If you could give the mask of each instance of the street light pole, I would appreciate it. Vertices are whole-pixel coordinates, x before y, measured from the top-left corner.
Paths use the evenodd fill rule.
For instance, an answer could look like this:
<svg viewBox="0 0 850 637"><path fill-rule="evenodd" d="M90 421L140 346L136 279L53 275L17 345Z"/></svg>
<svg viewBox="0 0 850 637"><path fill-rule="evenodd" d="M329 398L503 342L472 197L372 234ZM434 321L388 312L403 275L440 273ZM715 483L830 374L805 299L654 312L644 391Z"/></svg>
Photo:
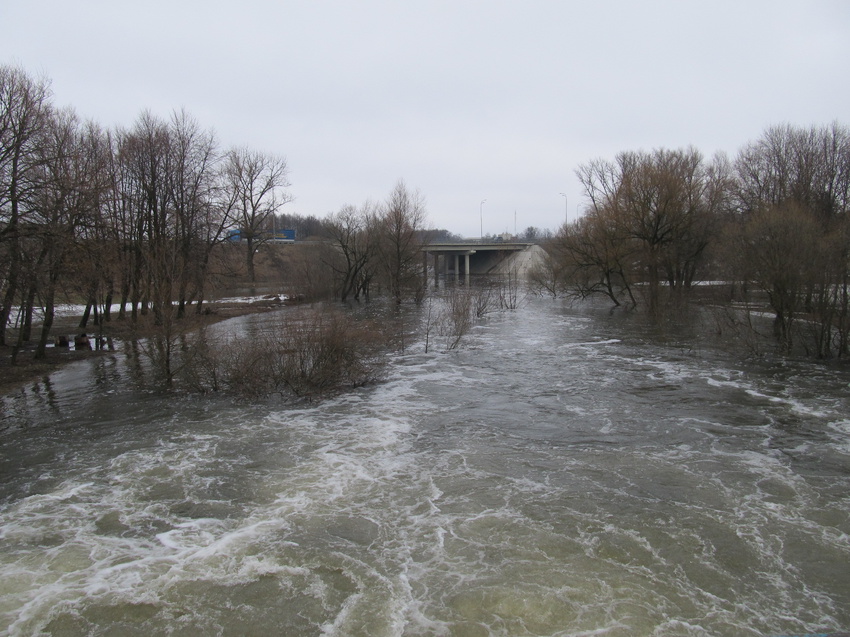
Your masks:
<svg viewBox="0 0 850 637"><path fill-rule="evenodd" d="M485 199L480 202L480 222L481 226L480 231L480 240L483 244L483 205L487 200Z"/></svg>
<svg viewBox="0 0 850 637"><path fill-rule="evenodd" d="M560 196L564 196L565 200L565 220L567 224L569 220L568 209L568 201L567 196L566 194L562 192Z"/></svg>

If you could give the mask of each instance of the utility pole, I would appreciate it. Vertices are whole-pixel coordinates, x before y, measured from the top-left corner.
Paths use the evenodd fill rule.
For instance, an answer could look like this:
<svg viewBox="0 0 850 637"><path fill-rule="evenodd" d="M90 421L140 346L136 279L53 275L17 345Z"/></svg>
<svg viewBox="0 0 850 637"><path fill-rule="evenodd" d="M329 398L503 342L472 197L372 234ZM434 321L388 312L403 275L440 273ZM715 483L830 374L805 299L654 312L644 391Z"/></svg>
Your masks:
<svg viewBox="0 0 850 637"><path fill-rule="evenodd" d="M483 205L487 200L485 199L480 202L480 242L483 243Z"/></svg>

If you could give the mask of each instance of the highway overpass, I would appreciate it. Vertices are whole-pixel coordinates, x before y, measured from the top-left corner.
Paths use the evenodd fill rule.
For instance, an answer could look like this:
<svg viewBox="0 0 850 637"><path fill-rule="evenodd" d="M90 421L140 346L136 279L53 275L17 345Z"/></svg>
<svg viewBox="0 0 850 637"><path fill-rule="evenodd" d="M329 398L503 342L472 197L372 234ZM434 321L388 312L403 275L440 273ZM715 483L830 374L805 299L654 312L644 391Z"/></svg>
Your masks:
<svg viewBox="0 0 850 637"><path fill-rule="evenodd" d="M455 281L459 281L462 275L468 285L471 274L481 275L490 273L511 254L528 249L534 244L522 242L508 242L500 241L488 242L473 241L460 243L440 243L430 244L422 248L424 255L424 266L427 278L428 256L433 257L433 266L435 285L442 274L447 282L453 276Z"/></svg>

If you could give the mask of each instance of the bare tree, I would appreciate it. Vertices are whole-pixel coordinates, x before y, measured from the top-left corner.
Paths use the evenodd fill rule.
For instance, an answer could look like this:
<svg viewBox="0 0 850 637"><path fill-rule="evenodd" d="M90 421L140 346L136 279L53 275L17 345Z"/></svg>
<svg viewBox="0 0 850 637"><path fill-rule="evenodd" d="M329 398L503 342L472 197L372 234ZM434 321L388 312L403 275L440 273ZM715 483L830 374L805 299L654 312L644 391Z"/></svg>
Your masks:
<svg viewBox="0 0 850 637"><path fill-rule="evenodd" d="M601 295L607 297L617 306L624 302L634 308L637 304L633 288L637 276L638 253L637 244L629 237L624 225L619 221L615 208L603 204L589 208L586 215L573 224L566 224L547 245L548 252L556 262L558 271L568 295L580 298Z"/></svg>
<svg viewBox="0 0 850 637"><path fill-rule="evenodd" d="M326 263L335 272L339 299L344 301L351 297L358 301L361 297L368 298L371 283L375 276L376 258L378 251L377 213L373 205L368 202L358 209L348 204L325 221L325 230L331 242L332 249L326 256Z"/></svg>
<svg viewBox="0 0 850 637"><path fill-rule="evenodd" d="M555 255L554 239L549 239L543 245L543 252L540 259L533 264L528 274L530 288L536 295L550 295L555 299L563 291L565 282L564 262Z"/></svg>
<svg viewBox="0 0 850 637"><path fill-rule="evenodd" d="M136 296L133 300L134 307L140 299L144 307L150 304L153 311L156 324L161 325L170 318L175 285L179 280L179 256L176 250L176 231L174 213L169 187L170 174L173 169L171 147L172 140L168 124L148 111L144 111L140 116L122 148L124 160L128 162L131 176L129 197L135 209L134 215L137 226L136 240L140 258L136 265L143 280L135 280Z"/></svg>
<svg viewBox="0 0 850 637"><path fill-rule="evenodd" d="M774 334L784 350L790 352L793 344L793 327L806 295L814 282L820 265L818 257L819 230L815 221L810 215L791 204L783 206L772 206L755 213L744 227L742 248L746 250L750 274L758 287L766 292L775 314Z"/></svg>
<svg viewBox="0 0 850 637"><path fill-rule="evenodd" d="M130 132L119 130L107 132L107 141L110 151L107 156L108 192L101 200L102 208L96 233L103 245L104 260L114 268L114 284L119 297L118 319L125 319L127 303L131 303L131 317L135 320L137 316L143 266L143 245L144 225L140 207L136 205L136 191L131 162Z"/></svg>
<svg viewBox="0 0 850 637"><path fill-rule="evenodd" d="M35 357L45 357L45 349L53 323L57 288L62 278L68 274L68 258L79 242L79 230L97 215L100 197L105 187L104 170L106 149L102 132L93 124L82 126L73 112L67 110L56 113L48 127L48 138L43 148L44 156L43 167L45 177L37 201L35 222L39 225L42 244L40 261L44 269L41 294L45 313Z"/></svg>
<svg viewBox="0 0 850 637"><path fill-rule="evenodd" d="M601 291L617 302L613 279L615 274L634 303L631 281L640 280L647 284L650 311L658 309L660 285L665 280L670 289L687 288L693 281L707 246L714 238L717 214L723 201L722 190L727 184L722 169L722 159L717 159L717 166L706 164L698 150L689 148L682 150L659 149L653 152L626 152L618 154L614 162L598 160L583 165L576 171L590 202L588 216L590 221L576 226L573 240L565 242L566 253L576 258L577 272L590 272L584 292Z"/></svg>
<svg viewBox="0 0 850 637"><path fill-rule="evenodd" d="M196 296L202 296L211 247L222 237L224 223L220 214L217 218L213 197L216 149L213 133L201 130L197 122L184 111L174 113L169 127L171 140L170 151L172 155L167 182L175 216L174 220L176 248L180 261L177 297L178 304L177 317L185 315L185 305Z"/></svg>
<svg viewBox="0 0 850 637"><path fill-rule="evenodd" d="M418 191L411 193L401 179L395 186L381 212L378 224L380 234L379 253L382 271L385 277L391 296L399 305L405 294L411 294L420 300L425 283L422 271L422 250L426 237L423 231L426 218L424 199Z"/></svg>
<svg viewBox="0 0 850 637"><path fill-rule="evenodd" d="M146 111L141 114L133 128L110 135L111 158L109 163L110 195L103 203L103 231L114 243L114 261L119 267L121 302L119 317L123 317L126 303L130 301L132 319L136 321L138 309L143 314L151 306L158 326L170 319L173 302L177 302L177 318L183 317L187 303L202 298L211 246L221 238L226 222L222 220L224 206L218 204L216 185L217 158L213 133L201 130L196 121L184 112L175 112L170 121L164 121Z"/></svg>
<svg viewBox="0 0 850 637"><path fill-rule="evenodd" d="M850 325L850 248L847 219L850 212L850 129L835 123L826 127L799 128L787 125L768 128L761 137L741 150L735 163L737 178L737 232L729 235L743 237L744 247L734 254L738 279L744 282L752 281L767 294L774 316L774 333L782 349L788 352L797 341L794 336L807 336L801 344L819 357L848 356L848 332ZM795 330L800 314L806 314L806 331Z"/></svg>
<svg viewBox="0 0 850 637"><path fill-rule="evenodd" d="M38 185L39 151L43 138L45 124L50 110L49 82L44 79L33 79L20 68L0 65L0 249L2 253L3 276L0 285L2 296L0 311L0 344L6 344L6 330L16 298L21 292L21 274L24 266L23 243L26 230L26 218L31 200Z"/></svg>
<svg viewBox="0 0 850 637"><path fill-rule="evenodd" d="M498 284L499 302L501 309L514 310L519 307L521 300L521 293L523 289L523 283L519 274L516 268L512 268L501 275Z"/></svg>
<svg viewBox="0 0 850 637"><path fill-rule="evenodd" d="M439 313L437 321L437 334L445 339L445 346L447 351L455 350L459 347L463 339L473 326L473 298L469 288L452 287L443 298L443 305Z"/></svg>
<svg viewBox="0 0 850 637"><path fill-rule="evenodd" d="M223 171L223 187L230 217L238 226L241 240L245 243L246 264L248 277L252 283L256 280L254 261L255 250L270 238L267 229L267 221L272 220L281 207L293 199L285 189L289 187L287 162L283 157L252 150L245 147L233 148L226 156Z"/></svg>
<svg viewBox="0 0 850 637"><path fill-rule="evenodd" d="M775 126L767 129L759 139L746 145L739 153L735 164L738 180L738 199L742 213L747 214L771 205L781 205L791 200L801 209L806 209L821 220L827 220L844 213L850 208L850 170L847 165L850 151L850 129L837 123L824 127L799 128L789 125Z"/></svg>

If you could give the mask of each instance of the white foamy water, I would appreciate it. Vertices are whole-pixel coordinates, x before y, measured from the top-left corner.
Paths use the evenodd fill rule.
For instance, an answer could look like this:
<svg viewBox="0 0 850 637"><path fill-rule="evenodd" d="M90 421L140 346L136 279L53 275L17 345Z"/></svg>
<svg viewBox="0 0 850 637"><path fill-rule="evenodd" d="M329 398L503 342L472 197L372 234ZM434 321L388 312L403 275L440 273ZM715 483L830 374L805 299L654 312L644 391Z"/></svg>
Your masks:
<svg viewBox="0 0 850 637"><path fill-rule="evenodd" d="M121 360L98 359L61 372L37 389L3 398L2 501L0 508L0 625L8 635L771 635L846 629L850 624L850 461L848 373L802 364L741 363L716 351L691 352L639 324L539 301L519 312L489 317L458 352L425 354L418 347L395 359L389 381L316 406L244 405L221 399L169 398L120 390Z"/></svg>

